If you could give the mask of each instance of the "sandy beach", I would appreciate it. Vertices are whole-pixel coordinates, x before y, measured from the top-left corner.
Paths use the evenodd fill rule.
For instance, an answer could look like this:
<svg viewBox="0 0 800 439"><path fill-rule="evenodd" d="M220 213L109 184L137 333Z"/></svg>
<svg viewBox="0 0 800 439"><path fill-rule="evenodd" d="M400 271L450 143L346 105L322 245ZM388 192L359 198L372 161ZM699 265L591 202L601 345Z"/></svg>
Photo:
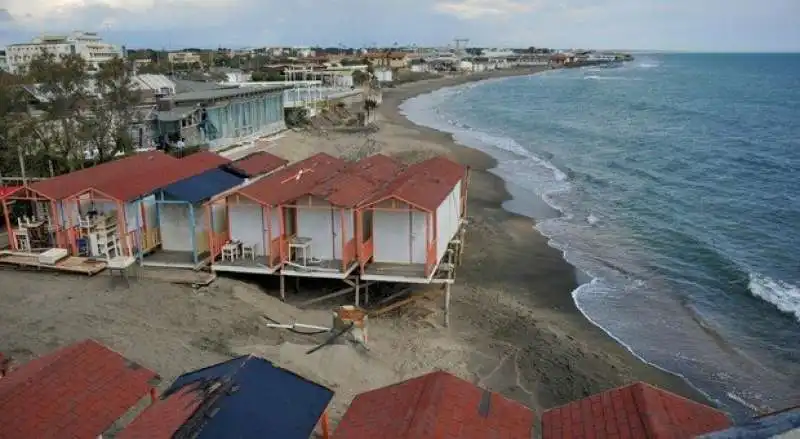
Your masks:
<svg viewBox="0 0 800 439"><path fill-rule="evenodd" d="M501 179L487 171L496 164L487 154L455 144L450 135L414 125L399 113L398 105L407 98L443 87L495 76L530 74L529 70L420 81L385 90L377 124L377 132L292 131L257 146L294 161L320 151L347 156L358 150L380 151L410 161L434 154L444 154L472 168L468 208L469 224L465 257L454 286L450 328L441 326L442 299L434 289L427 290L431 298L369 321L369 351L361 351L347 344L329 346L307 356L306 351L324 340L322 336L301 335L266 327L264 316L276 321L330 325L330 308L353 301L349 296L317 304L311 309L301 310L292 305L342 286L304 280L284 304L277 297L277 278L220 278L208 287L196 289L140 278L126 284L102 274L92 278L0 270L0 350L22 361L68 343L91 336L161 374L166 384L182 372L245 353L256 353L331 387L336 392L331 417L335 424L355 394L440 368L521 401L540 415L542 410L639 379L698 400L703 398L680 378L644 364L587 320L576 307L570 294L577 285L575 269L533 229L533 220L504 211L500 206L509 196Z"/></svg>

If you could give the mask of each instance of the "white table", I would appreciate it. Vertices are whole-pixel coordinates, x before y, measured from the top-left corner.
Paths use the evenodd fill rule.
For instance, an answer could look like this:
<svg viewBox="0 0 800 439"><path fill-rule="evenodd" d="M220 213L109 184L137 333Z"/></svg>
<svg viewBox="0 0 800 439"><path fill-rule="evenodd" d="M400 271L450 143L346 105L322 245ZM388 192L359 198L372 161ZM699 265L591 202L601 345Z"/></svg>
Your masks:
<svg viewBox="0 0 800 439"><path fill-rule="evenodd" d="M302 250L302 265L305 266L307 265L308 257L311 250L311 243L312 239L307 237L293 237L289 243L290 254L292 249L298 250Z"/></svg>

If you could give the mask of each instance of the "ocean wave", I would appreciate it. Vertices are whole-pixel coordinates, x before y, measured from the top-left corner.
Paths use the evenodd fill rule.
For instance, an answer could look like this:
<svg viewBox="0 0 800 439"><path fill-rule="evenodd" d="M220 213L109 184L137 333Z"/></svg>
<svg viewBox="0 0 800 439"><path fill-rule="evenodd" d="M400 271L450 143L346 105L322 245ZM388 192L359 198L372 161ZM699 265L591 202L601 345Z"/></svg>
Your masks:
<svg viewBox="0 0 800 439"><path fill-rule="evenodd" d="M617 76L609 76L591 75L587 75L582 78L585 80L594 80L603 81L607 80L618 81L637 81L642 79L635 77Z"/></svg>
<svg viewBox="0 0 800 439"><path fill-rule="evenodd" d="M749 291L755 296L772 304L783 312L791 314L800 322L800 287L756 273L750 273Z"/></svg>

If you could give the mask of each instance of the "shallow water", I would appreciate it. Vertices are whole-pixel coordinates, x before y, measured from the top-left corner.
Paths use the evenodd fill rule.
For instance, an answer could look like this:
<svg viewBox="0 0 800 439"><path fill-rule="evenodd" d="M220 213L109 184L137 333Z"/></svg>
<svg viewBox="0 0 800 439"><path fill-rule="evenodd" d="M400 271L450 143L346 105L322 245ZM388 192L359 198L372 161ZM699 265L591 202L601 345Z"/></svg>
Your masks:
<svg viewBox="0 0 800 439"><path fill-rule="evenodd" d="M499 160L495 172L506 180L513 198L505 208L538 219L537 227L567 259L595 279L574 291L578 306L589 318L645 360L682 376L738 417L745 417L756 407L778 409L800 400L800 223L800 84L800 55L647 55L620 68L553 71L533 76L492 80L438 91L409 100L401 107L413 122L452 132L459 142L486 151Z"/></svg>

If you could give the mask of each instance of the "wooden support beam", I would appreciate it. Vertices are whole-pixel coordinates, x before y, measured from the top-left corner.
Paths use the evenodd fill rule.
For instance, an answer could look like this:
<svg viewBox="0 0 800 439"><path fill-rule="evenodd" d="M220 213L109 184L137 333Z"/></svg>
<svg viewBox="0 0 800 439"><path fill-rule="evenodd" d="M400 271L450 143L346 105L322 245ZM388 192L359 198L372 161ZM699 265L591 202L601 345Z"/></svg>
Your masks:
<svg viewBox="0 0 800 439"><path fill-rule="evenodd" d="M451 287L450 289L451 284L446 282L445 287L445 298L444 323L445 327L449 327L450 307L450 299Z"/></svg>
<svg viewBox="0 0 800 439"><path fill-rule="evenodd" d="M316 303L320 302L337 297L347 294L355 290L355 286L342 289L336 291L325 295L308 300L297 305L298 308L303 308ZM367 284L374 283L372 282L368 282Z"/></svg>
<svg viewBox="0 0 800 439"><path fill-rule="evenodd" d="M282 273L280 276L280 296L282 301L285 301L285 277Z"/></svg>
<svg viewBox="0 0 800 439"><path fill-rule="evenodd" d="M369 306L369 300L370 298L369 293L369 283L365 284L365 305Z"/></svg>
<svg viewBox="0 0 800 439"><path fill-rule="evenodd" d="M354 293L355 291L355 305L357 308L360 307L360 296L359 279L360 278L356 277L355 282Z"/></svg>

